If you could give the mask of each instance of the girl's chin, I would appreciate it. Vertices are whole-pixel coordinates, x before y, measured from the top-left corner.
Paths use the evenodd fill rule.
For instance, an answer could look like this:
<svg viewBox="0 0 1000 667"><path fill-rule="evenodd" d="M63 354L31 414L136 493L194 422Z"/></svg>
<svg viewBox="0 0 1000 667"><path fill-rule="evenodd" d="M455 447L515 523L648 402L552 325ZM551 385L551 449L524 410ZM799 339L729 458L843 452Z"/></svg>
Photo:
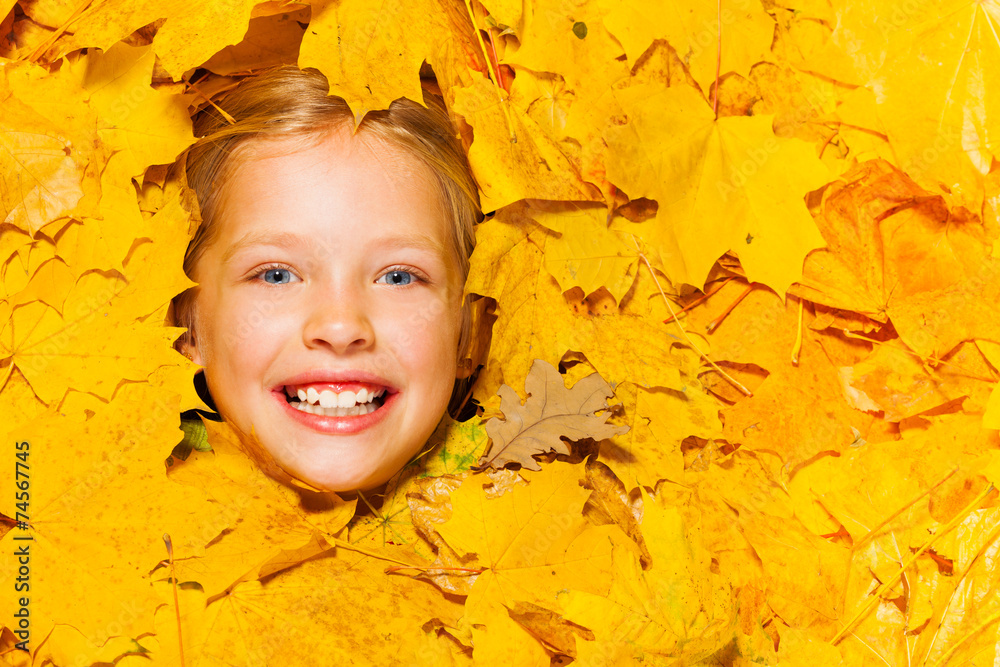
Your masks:
<svg viewBox="0 0 1000 667"><path fill-rule="evenodd" d="M388 471L381 469L372 469L364 466L364 462L357 462L357 467L352 470L344 470L343 466L336 466L335 469L317 470L316 466L304 465L289 466L286 470L296 479L302 481L318 490L338 493L367 492L383 486L397 473L398 469Z"/></svg>

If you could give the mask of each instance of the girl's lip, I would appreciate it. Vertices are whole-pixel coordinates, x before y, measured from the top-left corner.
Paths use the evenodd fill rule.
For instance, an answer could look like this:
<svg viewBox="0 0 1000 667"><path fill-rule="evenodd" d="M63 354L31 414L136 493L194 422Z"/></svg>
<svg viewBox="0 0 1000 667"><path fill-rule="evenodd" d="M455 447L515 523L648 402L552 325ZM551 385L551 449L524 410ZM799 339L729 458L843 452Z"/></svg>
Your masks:
<svg viewBox="0 0 1000 667"><path fill-rule="evenodd" d="M326 390L330 390L338 394L345 391L351 391L356 394L363 389L369 394L382 394L390 390L383 386L376 385L352 381L350 382L326 383L314 383L307 385L287 385L284 387L285 393L291 397L296 398L300 390L306 390L312 388L321 393Z"/></svg>
<svg viewBox="0 0 1000 667"><path fill-rule="evenodd" d="M378 385L384 387L388 393L394 393L396 390L388 380L376 374L361 370L350 369L350 370L331 371L319 369L314 369L288 378L271 390L282 392L285 386L292 386L312 384L332 384L355 383L371 385Z"/></svg>
<svg viewBox="0 0 1000 667"><path fill-rule="evenodd" d="M382 421L393 407L399 392L386 392L381 407L365 415L337 417L321 416L300 411L293 407L286 399L283 387L271 393L290 417L310 429L321 433L333 435L347 435L360 433L374 426Z"/></svg>

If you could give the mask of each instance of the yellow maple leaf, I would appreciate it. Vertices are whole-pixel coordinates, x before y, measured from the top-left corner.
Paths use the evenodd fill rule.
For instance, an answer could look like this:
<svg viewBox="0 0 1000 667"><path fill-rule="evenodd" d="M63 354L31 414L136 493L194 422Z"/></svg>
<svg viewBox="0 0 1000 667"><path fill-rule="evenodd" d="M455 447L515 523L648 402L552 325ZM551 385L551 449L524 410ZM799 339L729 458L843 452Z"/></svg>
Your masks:
<svg viewBox="0 0 1000 667"><path fill-rule="evenodd" d="M795 465L825 451L843 452L858 440L859 434L867 431L868 417L848 403L838 369L824 360L822 347L816 342L806 340L802 354L808 356L812 362L794 366L790 361L774 368L772 374L755 390L754 395L722 409L724 439L756 451L766 451L776 455L784 463ZM823 409L814 408L818 399Z"/></svg>
<svg viewBox="0 0 1000 667"><path fill-rule="evenodd" d="M171 16L157 32L153 44L159 65L175 80L180 79L187 73L199 66L222 48L237 43L244 37L254 7L258 4L256 0L228 0L222 3L210 2L203 3L195 8L188 8Z"/></svg>
<svg viewBox="0 0 1000 667"><path fill-rule="evenodd" d="M47 402L59 400L70 387L110 398L123 379L144 380L158 367L179 364L182 358L169 346L180 332L161 325L171 296L191 284L180 269L180 256L183 251L181 232L187 225L187 214L175 202L152 219L148 231L152 238L163 243L154 250L149 247L137 249L125 269L126 276L106 277L94 271L76 280L68 270L36 273L24 291L29 297L34 283L44 282L46 301L29 301L13 312L0 331L0 355L13 361L41 398ZM120 337L123 331L131 331L131 339L124 346ZM172 240L175 244L172 255L166 247ZM161 317L144 320L158 311Z"/></svg>
<svg viewBox="0 0 1000 667"><path fill-rule="evenodd" d="M488 665L507 664L528 667L545 667L551 665L552 659L541 643L513 619L509 608L497 602L490 601L484 604L477 615L480 622L472 625L471 632L474 649L473 656L475 665Z"/></svg>
<svg viewBox="0 0 1000 667"><path fill-rule="evenodd" d="M1000 429L1000 387L994 386L989 398L983 420L983 428ZM976 344L994 369L1000 367L1000 343L989 341L978 340Z"/></svg>
<svg viewBox="0 0 1000 667"><path fill-rule="evenodd" d="M531 218L540 224L559 233L559 237L546 237L543 244L546 270L557 280L563 292L578 285L589 295L604 286L619 303L634 284L639 261L636 249L625 234L609 230L607 209L599 206L547 210L531 207L528 212Z"/></svg>
<svg viewBox="0 0 1000 667"><path fill-rule="evenodd" d="M1000 20L1000 8L994 3L975 0L948 0L932 14L905 11L895 14L889 24L877 28L889 37L885 62L871 84L880 94L879 111L902 168L920 183L943 183L960 201L974 211L982 200L982 176L989 172L1000 151L1000 96L996 92L996 77L1000 69L1000 39L995 28Z"/></svg>
<svg viewBox="0 0 1000 667"><path fill-rule="evenodd" d="M127 383L112 402L88 419L61 415L54 407L31 423L20 423L4 437L29 444L26 465L30 490L27 511L29 529L8 532L2 539L6 552L14 553L15 536L31 536L31 629L43 637L58 623L75 627L95 647L100 647L109 636L137 636L152 629L153 613L159 601L150 585L149 572L166 555L162 534L183 532L200 521L219 521L219 510L210 504L203 489L178 485L164 476L164 454L178 441L178 397L144 383ZM0 476L0 514L14 518L17 512L14 475ZM14 614L15 596L4 596L0 601L5 617Z"/></svg>
<svg viewBox="0 0 1000 667"><path fill-rule="evenodd" d="M955 377L931 372L903 344L896 340L878 347L871 357L852 367L841 367L840 373L849 401L858 409L883 413L886 420L895 422L935 408L957 398L969 395L971 391L957 381Z"/></svg>
<svg viewBox="0 0 1000 667"><path fill-rule="evenodd" d="M119 42L101 54L89 54L71 66L74 77L90 94L89 106L111 127L100 130L100 135L115 151L126 151L132 160L130 177L139 175L150 165L170 163L194 141L186 103L170 91L153 89L151 83L155 54L151 46L133 47Z"/></svg>
<svg viewBox="0 0 1000 667"><path fill-rule="evenodd" d="M454 91L455 98L454 109L474 128L475 138L468 152L468 158L481 190L482 209L486 212L496 210L522 199L583 200L597 200L597 193L585 183L557 140L544 132L524 109L530 100L521 100L518 79L513 82L510 97L503 93L504 101L498 100L496 86L490 81L479 76L472 84Z"/></svg>
<svg viewBox="0 0 1000 667"><path fill-rule="evenodd" d="M701 287L716 259L731 249L737 252L750 280L765 283L781 294L800 277L802 262L808 252L824 243L804 203L805 194L825 183L829 177L813 148L802 141L775 137L769 117L727 117L716 120L702 97L689 86L664 87L656 84L637 85L614 93L630 119L628 124L608 127L608 178L634 198L651 197L659 202L656 225L617 223L615 227L638 235L648 244L671 280Z"/></svg>
<svg viewBox="0 0 1000 667"><path fill-rule="evenodd" d="M706 659L729 642L732 596L727 586L710 572L710 554L699 541L698 532L685 525L680 512L675 508L662 506L648 496L644 497L642 531L652 556L652 567L645 572L632 549L615 549L612 586L606 594L599 594L573 590L560 602L564 615L570 620L594 631L595 643L577 640L577 647L581 657L607 655L627 656L638 663L680 653L695 659Z"/></svg>
<svg viewBox="0 0 1000 667"><path fill-rule="evenodd" d="M477 227L477 243L466 291L495 298L499 305L487 367L502 374L496 385L522 386L533 359L540 358L556 365L568 350L581 352L613 388L622 381L632 381L642 386L682 389L679 368L687 368L691 360L681 348L673 349L678 340L667 326L642 316L620 311L612 316L585 317L574 314L556 282L543 270L544 253L524 229L523 214L506 208L503 214ZM644 340L642 350L631 343L635 339Z"/></svg>
<svg viewBox="0 0 1000 667"><path fill-rule="evenodd" d="M462 605L443 596L428 583L402 576L385 574L385 567L393 562L350 552L331 550L292 569L281 572L263 582L255 580L237 584L222 597L205 606L203 597L189 596L181 608L184 654L193 666L255 663L300 666L343 663L363 665L420 664L422 649L436 655L435 642L424 643L422 625L456 626ZM155 665L179 665L177 627L172 599L157 613L155 643L144 637L140 643L149 645ZM439 641L446 645L450 640L443 636Z"/></svg>
<svg viewBox="0 0 1000 667"><path fill-rule="evenodd" d="M976 482L976 470L981 469L978 415L955 415L941 421L937 427L910 434L902 440L856 448L839 458L828 458L804 470L794 478L789 488L794 498L803 498L805 494L819 502L822 513L835 517L844 530L853 536L852 575L847 583L848 613L841 621L845 624L855 611L872 609L872 584L889 581L912 556L936 534L945 534L942 526L953 519L967 519L962 510L987 483L985 479ZM934 565L934 580L924 589L915 576L910 595L932 596L937 624L942 610L934 600L936 590L943 587L950 592L958 582L938 572ZM856 632L870 638L884 634L886 622L903 628L906 619L877 618L874 614L863 616ZM940 557L968 560L954 541L935 541L934 548ZM877 483L864 470L880 470ZM810 523L814 520L803 511L800 515ZM919 608L918 602L911 598L910 607ZM898 597L889 590L886 598Z"/></svg>
<svg viewBox="0 0 1000 667"><path fill-rule="evenodd" d="M205 490L220 515L216 522L200 522L182 534L174 534L176 570L185 581L197 581L211 600L224 589L244 578L254 579L295 564L330 548L323 538L336 536L353 516L357 500L346 502L334 493L296 491L268 477L242 451L235 433L228 424L205 421L212 453L193 452L185 463L176 462L169 477L176 482Z"/></svg>
<svg viewBox="0 0 1000 667"><path fill-rule="evenodd" d="M433 61L450 56L444 47L450 41L463 39L456 34L467 27L447 18L456 11L453 5L432 0L421 2L407 2L396 0L375 4L361 0L334 2L324 0L312 3L312 20L303 38L298 64L302 68L315 67L325 74L330 82L331 93L342 96L354 112L358 123L368 111L388 108L393 100L403 97L422 103L423 97L420 80L420 68L425 58Z"/></svg>
<svg viewBox="0 0 1000 667"><path fill-rule="evenodd" d="M77 292L67 309L74 316L65 318L45 304L35 301L17 310L0 333L0 357L8 359L18 368L41 399L47 402L58 401L70 387L110 398L124 379L144 380L160 366L179 363L178 354L169 347L179 332L164 328L159 324L136 323L135 319L108 307L114 302L112 298L96 300L94 295L114 294L114 284L95 276L83 283L90 291ZM131 347L123 347L121 341L115 337L129 330Z"/></svg>
<svg viewBox="0 0 1000 667"><path fill-rule="evenodd" d="M830 7L812 6L804 9L797 24L804 27L790 34L796 48L788 50L798 66L848 84L866 86L878 96L877 112L892 144L892 154L884 154L923 186L942 193L975 211L983 201L983 180L998 152L996 117L999 102L990 83L1000 61L1000 45L995 28L999 15L995 3L972 0L951 0L935 5L932 12L881 0Z"/></svg>
<svg viewBox="0 0 1000 667"><path fill-rule="evenodd" d="M816 218L828 247L812 253L806 260L801 286L793 291L809 300L862 313L875 320L891 319L904 344L922 356L944 356L961 341L976 338L1000 341L996 305L1000 291L1000 262L991 256L991 245L981 221L961 210L950 210L943 198L923 190L904 174L882 161L870 161L849 172L826 192L822 213Z"/></svg>
<svg viewBox="0 0 1000 667"><path fill-rule="evenodd" d="M605 26L603 18L605 13L597 0L567 0L555 7L545 3L532 3L525 6L526 10L523 16L523 27L518 30L519 49L506 52L502 60L516 67L520 78L522 68L536 72L554 72L564 78L568 87L581 97L587 95L586 89L605 90L616 81L618 70L616 61L623 53L622 47Z"/></svg>
<svg viewBox="0 0 1000 667"><path fill-rule="evenodd" d="M707 393L697 380L686 381L683 390L645 389L630 383L619 385L615 395L621 399L625 412L625 422L631 428L628 433L614 437L601 446L600 460L608 465L621 480L627 484L651 486L663 479L680 480L685 465L682 448L683 441L690 436L702 438L721 437L722 424L719 418L720 403Z"/></svg>
<svg viewBox="0 0 1000 667"><path fill-rule="evenodd" d="M471 624L489 613L490 605L500 603L510 606L519 601L551 605L559 589L570 588L601 594L607 590L613 540L622 534L613 526L594 527L583 517L582 510L589 494L579 483L581 470L574 465L556 462L548 465L539 472L521 472L527 484L518 485L497 498L490 498L492 481L482 476L468 478L451 496L453 511L450 519L437 529L451 547L463 554L475 554L475 561L482 569L475 582L466 605L466 615Z"/></svg>
<svg viewBox="0 0 1000 667"><path fill-rule="evenodd" d="M36 24L47 28L34 33L24 46L34 58L42 57L55 62L67 54L82 48L97 47L106 53L138 30L157 21L164 22L157 33L155 49L167 71L177 79L224 46L238 42L245 32L254 2L206 2L194 7L179 3L164 4L150 0L135 2L106 2L82 6L66 0L45 0L29 4L27 11Z"/></svg>
<svg viewBox="0 0 1000 667"><path fill-rule="evenodd" d="M669 4L652 4L632 2L625 0L598 0L599 5L607 12L604 22L625 48L630 63L634 64L655 39L666 39L676 50L704 91L708 91L716 76L718 43L722 39L721 60L718 66L722 73L735 72L745 75L751 66L767 58L774 31L774 21L759 4L742 0L717 6L695 0Z"/></svg>
<svg viewBox="0 0 1000 667"><path fill-rule="evenodd" d="M999 511L995 507L976 510L954 532L945 536L934 550L947 555L954 561L951 578L943 579L935 572L929 575L927 584L935 589L925 593L930 599L932 615L926 628L917 638L913 652L929 664L967 661L971 665L977 660L996 660L998 649L992 633L982 631L992 626L1000 611L994 597L988 592L992 584L992 562L997 552L996 535Z"/></svg>
<svg viewBox="0 0 1000 667"><path fill-rule="evenodd" d="M0 77L0 95L5 111L0 127L0 170L4 175L4 186L0 194L0 209L5 223L12 224L34 236L36 232L55 220L85 213L96 205L96 198L85 196L99 190L87 175L93 176L97 165L92 163L97 136L93 117L79 109L85 109L85 92L67 81L64 75L49 75L43 70L28 63L17 63L3 68ZM46 100L61 97L75 109L69 117L59 114L64 108L47 104Z"/></svg>
<svg viewBox="0 0 1000 667"><path fill-rule="evenodd" d="M99 210L94 216L81 216L81 221L66 225L60 232L57 253L75 275L95 268L125 273L124 263L129 257L137 237L167 241L172 236L172 242L182 247L188 237L183 228L167 224L150 227L150 221L144 219L135 196L135 188L132 182L132 172L136 168L133 156L127 150L111 155L101 175L101 196ZM171 248L167 244L163 249L165 257L172 256ZM142 252L150 252L149 247ZM158 223L166 222L161 218Z"/></svg>

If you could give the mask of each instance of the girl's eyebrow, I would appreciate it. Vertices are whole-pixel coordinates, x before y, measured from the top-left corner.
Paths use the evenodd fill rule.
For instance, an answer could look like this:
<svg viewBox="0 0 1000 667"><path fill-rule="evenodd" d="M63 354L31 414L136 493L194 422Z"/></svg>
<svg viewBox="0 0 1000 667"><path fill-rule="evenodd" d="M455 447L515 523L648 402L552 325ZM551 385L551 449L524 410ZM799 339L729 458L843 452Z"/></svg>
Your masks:
<svg viewBox="0 0 1000 667"><path fill-rule="evenodd" d="M221 259L222 266L229 264L238 252L246 248L257 245L265 245L287 249L300 247L304 244L315 245L315 239L307 239L292 232L265 232L250 232L234 243L226 250ZM417 234L408 234L383 237L375 240L378 246L392 248L411 248L427 251L442 256L447 256L447 249L444 244L429 236Z"/></svg>
<svg viewBox="0 0 1000 667"><path fill-rule="evenodd" d="M250 232L234 243L228 248L221 259L221 265L226 266L240 250L256 245L267 245L287 249L295 247L303 243L304 239L295 233L287 232Z"/></svg>
<svg viewBox="0 0 1000 667"><path fill-rule="evenodd" d="M395 249L400 248L410 248L427 251L444 256L447 252L446 246L432 237L419 234L408 234L406 235L394 235L376 239L376 243L381 247L386 247Z"/></svg>

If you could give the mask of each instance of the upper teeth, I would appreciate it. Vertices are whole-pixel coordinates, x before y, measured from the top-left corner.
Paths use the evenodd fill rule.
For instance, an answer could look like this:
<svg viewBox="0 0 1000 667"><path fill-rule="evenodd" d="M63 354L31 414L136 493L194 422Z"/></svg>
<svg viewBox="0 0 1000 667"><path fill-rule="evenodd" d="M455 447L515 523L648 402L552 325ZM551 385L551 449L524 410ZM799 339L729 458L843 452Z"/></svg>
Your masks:
<svg viewBox="0 0 1000 667"><path fill-rule="evenodd" d="M384 393L385 389L380 389L369 392L365 387L356 392L348 390L338 393L331 390L325 390L319 393L313 386L306 389L299 388L296 393L299 400L326 408L347 408L370 402ZM289 388L285 387L288 393Z"/></svg>

